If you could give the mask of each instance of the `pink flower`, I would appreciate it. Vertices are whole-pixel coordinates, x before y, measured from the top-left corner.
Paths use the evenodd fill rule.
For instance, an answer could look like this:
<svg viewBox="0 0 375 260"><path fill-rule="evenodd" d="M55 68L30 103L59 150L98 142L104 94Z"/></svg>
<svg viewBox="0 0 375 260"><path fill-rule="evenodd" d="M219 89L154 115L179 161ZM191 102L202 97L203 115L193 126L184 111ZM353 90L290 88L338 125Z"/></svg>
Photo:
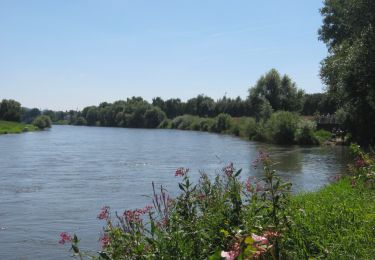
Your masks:
<svg viewBox="0 0 375 260"><path fill-rule="evenodd" d="M223 251L221 253L221 257L225 258L227 260L235 260L236 258L240 253L240 245L239 243L235 243L232 248L232 250L228 251L229 252Z"/></svg>
<svg viewBox="0 0 375 260"><path fill-rule="evenodd" d="M268 239L266 237L260 236L257 235L253 233L252 236L253 240L258 244L262 244L265 245L269 243Z"/></svg>
<svg viewBox="0 0 375 260"><path fill-rule="evenodd" d="M227 260L235 260L236 256L233 255L235 254L231 251L227 252L226 251L222 251L221 253L221 257L225 258Z"/></svg>
<svg viewBox="0 0 375 260"><path fill-rule="evenodd" d="M65 244L66 242L70 242L72 241L72 237L67 233L66 232L62 232L60 235L61 240L60 238L59 243L61 244Z"/></svg>
<svg viewBox="0 0 375 260"><path fill-rule="evenodd" d="M142 222L141 217L143 215L149 213L152 208L154 208L150 205L147 205L145 208L132 210L126 210L123 214L126 220L130 223L138 223Z"/></svg>
<svg viewBox="0 0 375 260"><path fill-rule="evenodd" d="M100 239L100 241L102 248L106 248L109 244L110 243L110 239L108 235L106 234L104 234Z"/></svg>
<svg viewBox="0 0 375 260"><path fill-rule="evenodd" d="M101 210L97 217L97 218L101 220L106 219L110 218L109 217L109 207L107 206L103 206Z"/></svg>
<svg viewBox="0 0 375 260"><path fill-rule="evenodd" d="M175 176L178 177L182 177L186 175L188 172L189 170L190 169L181 167L177 169L175 173Z"/></svg>
<svg viewBox="0 0 375 260"><path fill-rule="evenodd" d="M273 238L279 237L280 236L279 232L275 231L265 231L263 235L265 237L268 239Z"/></svg>
<svg viewBox="0 0 375 260"><path fill-rule="evenodd" d="M251 182L251 177L248 177L247 181L246 182L246 189L248 192L252 192L254 190Z"/></svg>
<svg viewBox="0 0 375 260"><path fill-rule="evenodd" d="M222 169L227 176L229 177L233 175L234 169L232 161L230 164L226 166Z"/></svg>

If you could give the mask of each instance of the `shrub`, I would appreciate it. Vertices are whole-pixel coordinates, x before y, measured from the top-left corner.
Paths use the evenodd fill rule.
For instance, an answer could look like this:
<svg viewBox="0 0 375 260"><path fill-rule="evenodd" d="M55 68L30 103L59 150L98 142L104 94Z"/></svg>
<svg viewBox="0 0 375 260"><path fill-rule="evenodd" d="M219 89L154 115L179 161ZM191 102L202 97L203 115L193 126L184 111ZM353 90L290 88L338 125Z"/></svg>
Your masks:
<svg viewBox="0 0 375 260"><path fill-rule="evenodd" d="M314 132L316 126L314 122L306 120L300 120L296 134L296 141L298 144L305 145L314 145L319 144L319 140L315 137Z"/></svg>
<svg viewBox="0 0 375 260"><path fill-rule="evenodd" d="M299 118L296 114L289 112L284 111L280 111L273 114L270 119L267 123L267 127L271 137L274 142L278 144L290 144L294 143L296 131L298 127Z"/></svg>
<svg viewBox="0 0 375 260"><path fill-rule="evenodd" d="M175 129L186 130L191 130L191 126L193 122L196 117L195 117L191 115L182 115L184 116L179 116L173 119L171 123L171 128Z"/></svg>
<svg viewBox="0 0 375 260"><path fill-rule="evenodd" d="M215 120L211 118L203 118L202 120L201 118L199 125L200 123L200 130L203 131L211 131L211 128L212 130L214 123L215 125Z"/></svg>
<svg viewBox="0 0 375 260"><path fill-rule="evenodd" d="M45 115L43 115L35 118L32 124L40 129L50 128L52 124L50 117Z"/></svg>
<svg viewBox="0 0 375 260"><path fill-rule="evenodd" d="M246 122L246 135L251 141L256 134L257 134L257 130L258 126L256 120L253 118L248 118Z"/></svg>
<svg viewBox="0 0 375 260"><path fill-rule="evenodd" d="M236 136L240 136L240 128L239 124L236 124L232 126L230 130L231 134L235 135Z"/></svg>
<svg viewBox="0 0 375 260"><path fill-rule="evenodd" d="M224 131L229 130L231 126L231 117L229 114L221 113L215 119L216 121L213 127L213 130L216 132L220 133Z"/></svg>
<svg viewBox="0 0 375 260"><path fill-rule="evenodd" d="M264 142L268 142L272 141L270 136L269 135L269 131L267 131L267 124L262 121L261 121L256 125L255 129L255 133L252 137L251 140L255 141Z"/></svg>

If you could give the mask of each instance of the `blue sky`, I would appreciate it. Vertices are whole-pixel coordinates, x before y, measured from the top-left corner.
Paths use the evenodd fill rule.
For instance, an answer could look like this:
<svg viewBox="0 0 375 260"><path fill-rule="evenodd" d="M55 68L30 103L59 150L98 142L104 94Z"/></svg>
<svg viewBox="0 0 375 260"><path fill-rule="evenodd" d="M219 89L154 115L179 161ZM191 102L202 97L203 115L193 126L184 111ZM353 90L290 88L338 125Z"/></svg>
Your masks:
<svg viewBox="0 0 375 260"><path fill-rule="evenodd" d="M157 96L164 98L179 97L184 100L202 93L217 99L225 94L230 97L246 97L248 88L253 85L260 76L273 67L291 76L294 81L308 93L319 92L324 89L319 76L319 62L328 54L325 45L318 41L317 33L322 21L319 11L323 1L279 0L236 1L206 0L160 0L156 1L94 0L0 0L0 98L11 98L20 101L23 106L56 109L80 109L89 105L97 105L104 100L110 102L132 96L141 96L150 101Z"/></svg>

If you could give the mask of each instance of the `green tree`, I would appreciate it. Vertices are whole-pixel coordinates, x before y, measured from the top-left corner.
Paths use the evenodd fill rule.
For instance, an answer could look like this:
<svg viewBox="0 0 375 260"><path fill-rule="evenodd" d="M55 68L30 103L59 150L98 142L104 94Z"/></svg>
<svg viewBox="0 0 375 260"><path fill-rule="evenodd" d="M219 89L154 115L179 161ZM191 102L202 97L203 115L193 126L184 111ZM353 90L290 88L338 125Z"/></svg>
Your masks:
<svg viewBox="0 0 375 260"><path fill-rule="evenodd" d="M48 116L49 116L50 119L54 122L56 121L55 112L51 110L43 110L42 114Z"/></svg>
<svg viewBox="0 0 375 260"><path fill-rule="evenodd" d="M290 144L294 143L295 136L298 126L299 121L298 116L293 113L285 111L280 111L273 114L267 123L267 128L270 133L269 134L275 143L282 144Z"/></svg>
<svg viewBox="0 0 375 260"><path fill-rule="evenodd" d="M375 144L375 48L374 44L375 40L375 1L371 0L326 0L321 11L323 18L323 24L319 31L320 39L327 45L329 53L327 57L322 61L321 76L328 87L329 94L335 97L339 106L345 106L347 111L350 111L347 120L348 124L347 126L353 137L356 141L365 144Z"/></svg>
<svg viewBox="0 0 375 260"><path fill-rule="evenodd" d="M280 74L276 69L272 69L264 75L260 77L255 86L249 89L249 97L250 103L254 104L258 104L261 99L266 99L270 104L274 110L299 111L302 107L304 92L296 87L296 83L291 80L289 76L286 75L282 76ZM260 108L251 106L256 112Z"/></svg>
<svg viewBox="0 0 375 260"><path fill-rule="evenodd" d="M145 122L145 127L150 128L156 128L166 117L165 113L158 107L152 107L147 110L146 111L144 116Z"/></svg>
<svg viewBox="0 0 375 260"><path fill-rule="evenodd" d="M213 127L216 132L220 132L219 133L230 129L231 125L231 116L227 114L222 113L218 115L216 119L216 123Z"/></svg>
<svg viewBox="0 0 375 260"><path fill-rule="evenodd" d="M85 117L87 122L87 125L92 126L96 125L96 123L98 116L98 111L96 107L90 107L87 112Z"/></svg>
<svg viewBox="0 0 375 260"><path fill-rule="evenodd" d="M20 103L14 100L8 99L10 100L3 99L1 103L0 104L0 119L2 119L8 121L14 121L19 122L21 118L21 107Z"/></svg>
<svg viewBox="0 0 375 260"><path fill-rule="evenodd" d="M41 111L39 109L35 108L30 109L24 108L22 108L22 112L21 121L25 123L30 124L36 117L41 115Z"/></svg>

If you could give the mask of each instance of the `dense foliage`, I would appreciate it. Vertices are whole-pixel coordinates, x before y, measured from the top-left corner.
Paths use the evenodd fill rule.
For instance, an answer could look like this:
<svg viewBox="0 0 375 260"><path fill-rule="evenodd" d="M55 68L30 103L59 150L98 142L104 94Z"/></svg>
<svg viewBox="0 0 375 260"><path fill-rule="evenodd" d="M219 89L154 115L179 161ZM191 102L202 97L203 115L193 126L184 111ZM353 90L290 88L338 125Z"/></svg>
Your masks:
<svg viewBox="0 0 375 260"><path fill-rule="evenodd" d="M325 142L331 137L331 133L321 130L316 132L316 123L310 120L306 120L292 112L280 111L273 113L271 110L270 114L261 118L257 121L255 118L249 117L234 118L227 114L221 114L213 118L205 118L189 115L178 116L172 120L166 119L159 126L159 128L166 128L184 130L188 130L203 131L219 133L230 134L250 140L267 142L279 144L291 144L314 145Z"/></svg>
<svg viewBox="0 0 375 260"><path fill-rule="evenodd" d="M375 39L375 2L371 0L325 0L324 6L321 10L323 17L323 24L319 32L321 40L325 42L329 51L328 57L323 60L321 72L322 78L327 85L329 93L341 107L348 111L347 126L354 139L363 144L375 144L375 115L375 49L374 45Z"/></svg>
<svg viewBox="0 0 375 260"><path fill-rule="evenodd" d="M36 117L33 121L33 125L37 127L42 130L46 128L51 128L52 123L50 117L45 115L43 115Z"/></svg>
<svg viewBox="0 0 375 260"><path fill-rule="evenodd" d="M302 107L303 103L304 92L302 90L298 90L295 83L286 75L281 76L277 70L272 69L257 81L256 85L249 90L249 96L250 104L255 108L260 99L264 99L268 101L271 106L273 110L296 111L300 111Z"/></svg>
<svg viewBox="0 0 375 260"><path fill-rule="evenodd" d="M331 259L352 258L370 259L375 253L373 245L374 239L372 229L375 224L375 206L372 202L375 198L374 182L366 177L373 170L374 164L371 156L362 152L357 146L353 146L355 161L349 168L352 175L341 180L337 184L330 185L317 192L303 194L291 197L290 192L291 184L283 182L272 168L273 164L268 154L261 152L253 164L256 167L263 166L264 176L261 180L249 176L246 181L241 181L241 171L236 171L231 163L224 167L221 174L212 179L206 174L202 173L198 183L194 184L190 181L188 169L178 168L175 173L176 178L182 178L179 183L180 195L174 199L169 197L166 190L161 186L159 191L153 184L153 196L150 204L138 209L126 210L121 214L112 215L109 206L102 207L97 218L106 222L100 240L102 249L97 255L80 249L78 236L62 232L60 244L70 243L74 255L81 258L112 259L287 259L327 258Z"/></svg>
<svg viewBox="0 0 375 260"><path fill-rule="evenodd" d="M14 121L19 122L21 117L21 107L20 103L14 100L9 100L3 99L0 103L0 120L10 121Z"/></svg>

